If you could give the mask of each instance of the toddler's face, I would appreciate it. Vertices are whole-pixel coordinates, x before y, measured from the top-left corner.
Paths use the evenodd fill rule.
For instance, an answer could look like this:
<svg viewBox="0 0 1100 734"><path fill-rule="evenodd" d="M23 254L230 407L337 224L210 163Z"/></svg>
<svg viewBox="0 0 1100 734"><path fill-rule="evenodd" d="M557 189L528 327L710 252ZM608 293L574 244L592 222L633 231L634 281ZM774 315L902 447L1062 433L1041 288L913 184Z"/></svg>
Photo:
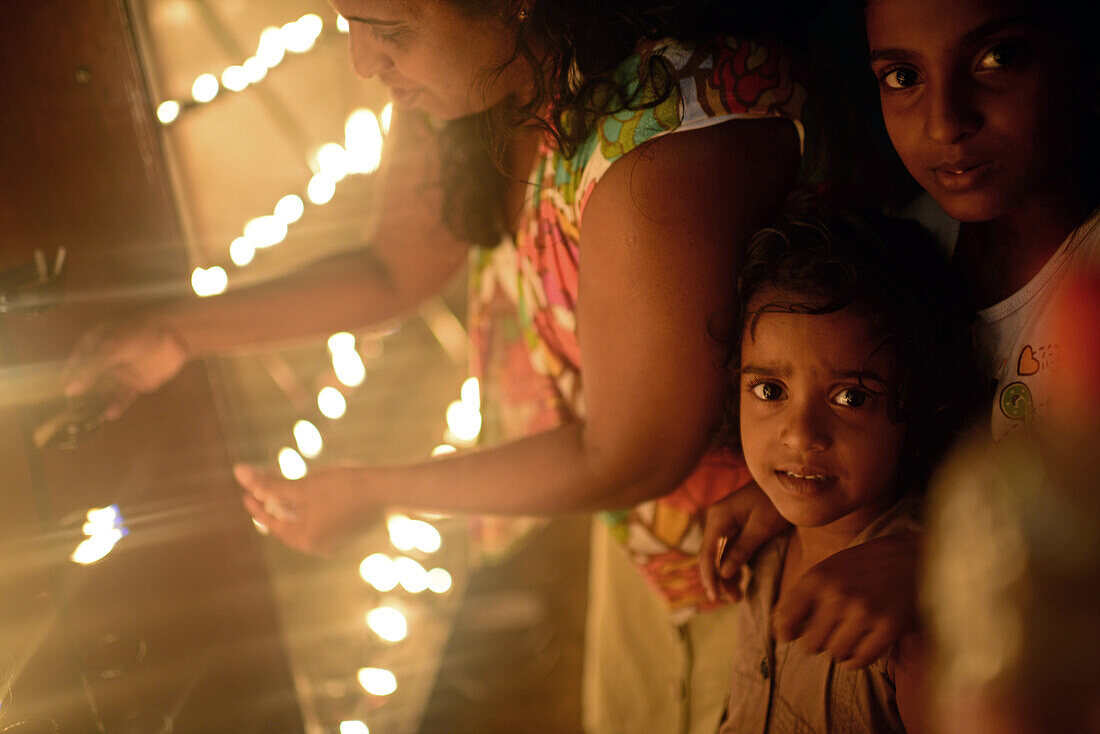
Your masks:
<svg viewBox="0 0 1100 734"><path fill-rule="evenodd" d="M896 387L896 368L892 350L879 348L870 335L866 319L850 307L831 314L765 313L754 321L753 313L770 303L802 303L805 299L767 288L751 300L741 347L740 429L743 452L752 475L782 515L798 527L825 527L853 536L894 501L895 474L905 427L891 421L887 412L888 399Z"/></svg>
<svg viewBox="0 0 1100 734"><path fill-rule="evenodd" d="M882 112L891 140L909 172L952 217L969 222L992 220L1049 193L1052 181L1067 179L1063 166L1070 148L1069 70L1055 35L1022 10L1027 3L996 2L991 0L869 0L866 16L872 68L879 84Z"/></svg>

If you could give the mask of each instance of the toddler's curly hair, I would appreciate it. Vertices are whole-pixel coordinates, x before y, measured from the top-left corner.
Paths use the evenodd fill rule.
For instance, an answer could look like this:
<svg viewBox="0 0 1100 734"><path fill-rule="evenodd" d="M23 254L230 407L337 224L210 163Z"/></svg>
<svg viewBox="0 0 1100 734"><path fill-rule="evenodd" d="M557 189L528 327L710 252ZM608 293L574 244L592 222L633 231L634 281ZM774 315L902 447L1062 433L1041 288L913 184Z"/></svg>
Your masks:
<svg viewBox="0 0 1100 734"><path fill-rule="evenodd" d="M962 283L950 267L931 234L915 221L877 216L865 218L830 209L820 202L802 199L782 222L758 232L751 241L738 284L738 313L726 322L736 326L723 340L728 346L727 373L730 378L721 438L727 446L740 447L738 425L741 339L751 334L762 315L771 312L826 314L854 306L865 318L878 349L893 349L897 363L897 385L887 397L890 420L907 425L898 475L907 490L923 490L929 474L964 425L991 399L992 387L978 358L973 327L975 314ZM749 312L750 302L768 287L781 293L781 298Z"/></svg>

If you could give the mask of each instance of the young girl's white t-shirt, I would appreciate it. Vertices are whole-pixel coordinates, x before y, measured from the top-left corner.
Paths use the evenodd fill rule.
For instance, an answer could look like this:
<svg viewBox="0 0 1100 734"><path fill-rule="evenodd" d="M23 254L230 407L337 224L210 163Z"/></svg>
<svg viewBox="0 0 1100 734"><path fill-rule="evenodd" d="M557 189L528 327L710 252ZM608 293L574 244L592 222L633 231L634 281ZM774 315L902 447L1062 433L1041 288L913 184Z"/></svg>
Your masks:
<svg viewBox="0 0 1100 734"><path fill-rule="evenodd" d="M991 418L993 440L999 441L1029 420L1045 413L1053 379L1057 380L1060 346L1057 339L1051 304L1059 288L1073 270L1087 265L1100 266L1100 209L1084 223L1072 232L1033 278L1022 288L1005 299L978 312L981 322L981 341L992 361L997 384ZM929 195L923 195L902 214L921 221L938 238L949 254L954 250L959 224L942 212Z"/></svg>

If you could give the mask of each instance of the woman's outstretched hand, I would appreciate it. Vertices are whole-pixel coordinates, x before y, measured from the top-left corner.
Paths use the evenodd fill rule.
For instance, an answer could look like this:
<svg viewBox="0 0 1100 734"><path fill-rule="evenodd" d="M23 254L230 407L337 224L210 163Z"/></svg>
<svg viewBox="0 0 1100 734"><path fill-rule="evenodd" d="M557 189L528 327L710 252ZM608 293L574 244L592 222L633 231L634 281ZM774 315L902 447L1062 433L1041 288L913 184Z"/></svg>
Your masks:
<svg viewBox="0 0 1100 734"><path fill-rule="evenodd" d="M917 627L917 578L921 533L908 532L875 539L832 555L803 574L773 611L773 629L778 638L786 640L798 638L809 650L828 653L851 668L865 667L890 650L904 634Z"/></svg>
<svg viewBox="0 0 1100 734"><path fill-rule="evenodd" d="M63 375L63 392L70 397L75 397L99 389L107 402L103 417L112 420L118 418L140 394L154 392L176 375L189 358L186 345L176 332L166 326L143 320L123 323L102 323L89 330L79 341L72 351Z"/></svg>
<svg viewBox="0 0 1100 734"><path fill-rule="evenodd" d="M306 553L318 555L331 555L381 514L383 508L370 502L360 471L346 468L323 469L298 480L289 480L244 464L234 466L234 475L245 491L243 502L254 519L287 546Z"/></svg>
<svg viewBox="0 0 1100 734"><path fill-rule="evenodd" d="M740 586L741 570L756 551L767 541L789 527L789 523L781 516L762 490L754 483L750 483L708 508L698 560L703 586L710 600L717 600L720 591L732 601L739 601L742 597Z"/></svg>

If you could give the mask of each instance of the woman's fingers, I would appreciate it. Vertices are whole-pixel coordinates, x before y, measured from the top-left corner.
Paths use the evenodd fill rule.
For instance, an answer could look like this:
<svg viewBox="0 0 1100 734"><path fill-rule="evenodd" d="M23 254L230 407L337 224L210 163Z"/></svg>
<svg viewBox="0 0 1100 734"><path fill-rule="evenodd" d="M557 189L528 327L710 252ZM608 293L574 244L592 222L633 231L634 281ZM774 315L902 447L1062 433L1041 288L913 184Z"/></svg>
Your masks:
<svg viewBox="0 0 1100 734"><path fill-rule="evenodd" d="M728 528L725 515L722 510L722 502L708 509L698 556L698 564L702 583L708 598L712 601L716 601L718 597L719 580L717 567L723 550L726 544Z"/></svg>
<svg viewBox="0 0 1100 734"><path fill-rule="evenodd" d="M250 494L263 504L268 514L281 520L292 521L299 519L292 506L290 483L275 477L246 464L236 464L233 469L234 475L239 484Z"/></svg>
<svg viewBox="0 0 1100 734"><path fill-rule="evenodd" d="M70 353L62 375L63 390L66 395L72 397L83 394L91 388L105 369L103 362L99 355L99 350L107 328L106 324L97 324L81 337Z"/></svg>
<svg viewBox="0 0 1100 734"><path fill-rule="evenodd" d="M325 556L330 555L339 534L337 526L346 509L333 502L326 492L320 476L291 481L245 464L236 464L233 471L236 479L245 491L243 501L254 520L263 526L286 546L305 553ZM308 486L312 482L321 482L316 486Z"/></svg>
<svg viewBox="0 0 1100 734"><path fill-rule="evenodd" d="M719 573L724 579L734 578L762 545L780 532L787 524L778 514L765 495L761 491L758 497L753 497L754 504L748 508L740 525L740 531L727 542L719 567ZM750 489L740 490L753 494Z"/></svg>
<svg viewBox="0 0 1100 734"><path fill-rule="evenodd" d="M279 519L269 512L263 503L253 495L246 493L243 497L243 503L255 522L264 529L261 532L274 534L280 538L287 534L286 521Z"/></svg>
<svg viewBox="0 0 1100 734"><path fill-rule="evenodd" d="M169 328L150 322L139 321L125 324L101 324L94 327L82 337L72 351L62 376L62 390L68 397L76 397L93 391L105 393L108 404L106 418L117 418L139 394L156 390L171 379L188 359L187 350L179 336Z"/></svg>

